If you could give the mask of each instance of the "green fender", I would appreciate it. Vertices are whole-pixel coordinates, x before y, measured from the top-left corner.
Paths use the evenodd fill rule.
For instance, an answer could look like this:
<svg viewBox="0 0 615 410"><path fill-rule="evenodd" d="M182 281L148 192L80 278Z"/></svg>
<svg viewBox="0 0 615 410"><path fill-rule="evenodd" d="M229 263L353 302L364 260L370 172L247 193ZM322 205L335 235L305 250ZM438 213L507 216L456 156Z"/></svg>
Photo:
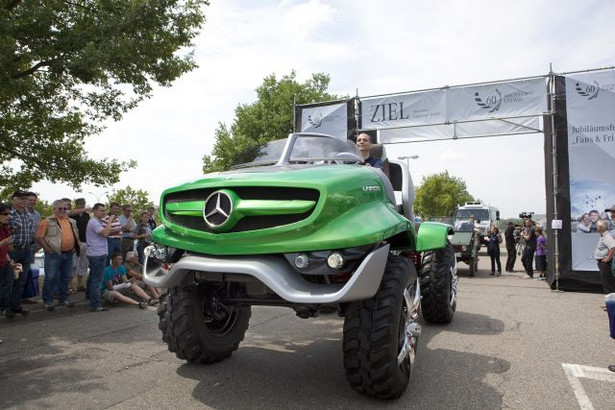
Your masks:
<svg viewBox="0 0 615 410"><path fill-rule="evenodd" d="M446 246L447 240L447 236L454 233L452 226L446 224L435 222L424 222L420 224L417 237L417 246L416 250L419 252L436 249L443 248Z"/></svg>

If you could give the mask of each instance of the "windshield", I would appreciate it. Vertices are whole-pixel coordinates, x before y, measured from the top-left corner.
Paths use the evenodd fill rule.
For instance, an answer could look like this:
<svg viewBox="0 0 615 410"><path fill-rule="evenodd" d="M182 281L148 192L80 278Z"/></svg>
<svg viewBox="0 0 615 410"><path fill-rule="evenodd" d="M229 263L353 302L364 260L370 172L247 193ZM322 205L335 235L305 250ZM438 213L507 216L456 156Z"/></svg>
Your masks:
<svg viewBox="0 0 615 410"><path fill-rule="evenodd" d="M349 140L342 140L334 137L298 135L293 145L289 159L289 163L315 163L334 159L338 160L342 158L344 153L348 153L356 155L360 157L358 150L353 142Z"/></svg>
<svg viewBox="0 0 615 410"><path fill-rule="evenodd" d="M467 220L472 214L476 222L478 220L483 221L489 221L489 211L485 209L458 209L456 213L456 219L461 220Z"/></svg>
<svg viewBox="0 0 615 410"><path fill-rule="evenodd" d="M245 167L265 165L271 165L277 163L280 158L282 154L287 141L287 139L281 139L268 142L256 148L254 152L254 157L249 162L236 166L239 167Z"/></svg>
<svg viewBox="0 0 615 410"><path fill-rule="evenodd" d="M362 160L360 154L354 143L350 140L346 140L320 135L308 135L296 134L287 139L275 140L264 144L253 150L248 162L238 165L232 168L240 168L276 164L281 158L284 152L285 145L292 143L287 159L290 164L339 163L355 163Z"/></svg>

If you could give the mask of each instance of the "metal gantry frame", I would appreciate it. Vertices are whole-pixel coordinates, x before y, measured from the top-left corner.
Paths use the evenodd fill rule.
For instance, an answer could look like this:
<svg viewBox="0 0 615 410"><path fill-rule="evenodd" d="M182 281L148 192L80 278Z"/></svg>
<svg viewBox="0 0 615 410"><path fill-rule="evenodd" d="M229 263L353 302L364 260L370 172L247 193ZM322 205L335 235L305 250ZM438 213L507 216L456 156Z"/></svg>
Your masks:
<svg viewBox="0 0 615 410"><path fill-rule="evenodd" d="M551 63L548 74L544 75L516 78L505 80L483 82L454 86L448 86L404 92L391 93L360 97L357 88L355 95L351 100L354 113L354 120L357 125L356 134L363 131L375 131L372 129L362 129L360 124L361 114L361 100L370 98L401 95L405 94L439 90L456 87L464 87L490 85L496 85L500 83L544 78L546 82L547 112L528 115L496 117L452 122L423 124L407 126L391 127L382 127L375 129L378 134L381 130L404 129L435 126L453 126L453 133L450 137L432 138L423 138L419 139L386 143L392 144L426 142L446 140L484 138L500 136L526 135L534 133L542 133L544 138L550 138L551 149L552 185L552 190L551 194L553 202L552 215L552 220L559 220L560 215L558 210L560 193L559 172L557 161L558 155L558 136L556 128L555 115L558 109L556 91L556 78L562 76L615 69L615 66L558 73L553 72ZM464 123L477 123L483 121L499 121L511 123L528 129L528 132L494 133L466 136L458 138L456 134L456 125ZM559 259L560 254L559 247L560 234L559 229L550 229L553 233L553 248L555 283L555 290L559 291L560 272ZM512 122L513 118L526 118L535 117L541 118L545 121L548 116L550 135L545 135L543 121L543 129L530 127ZM295 111L298 106L294 104ZM313 107L316 104L308 104Z"/></svg>

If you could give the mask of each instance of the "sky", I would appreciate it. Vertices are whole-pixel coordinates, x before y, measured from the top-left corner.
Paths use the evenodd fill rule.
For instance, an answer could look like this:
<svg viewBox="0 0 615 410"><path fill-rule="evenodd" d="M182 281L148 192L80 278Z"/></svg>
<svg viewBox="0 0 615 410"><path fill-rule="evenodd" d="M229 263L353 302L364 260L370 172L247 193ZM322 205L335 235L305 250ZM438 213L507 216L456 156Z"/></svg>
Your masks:
<svg viewBox="0 0 615 410"><path fill-rule="evenodd" d="M199 67L179 79L169 88L156 87L152 96L117 122L109 122L105 131L86 140L86 148L92 158L136 159L139 166L122 174L118 185L105 188L85 186L78 192L65 185L41 182L32 186L43 200L51 201L61 197L85 197L89 204L107 199L107 193L128 186L147 191L156 205L163 190L202 175L202 157L211 152L215 142L214 132L220 123L232 124L236 106L256 101L255 90L267 75L274 74L279 78L295 70L300 83L319 71L331 76L329 91L336 94L366 96L543 75L552 67L554 72L561 73L615 66L615 48L611 45L615 34L615 1L546 0L434 1L402 0L397 1L309 0L212 0L205 12L207 20L195 42L194 55ZM423 177L444 171L465 181L470 195L500 209L503 218L514 217L524 211L546 213L543 134L387 145L388 158L410 155L420 156L409 163L414 182L419 185Z"/></svg>

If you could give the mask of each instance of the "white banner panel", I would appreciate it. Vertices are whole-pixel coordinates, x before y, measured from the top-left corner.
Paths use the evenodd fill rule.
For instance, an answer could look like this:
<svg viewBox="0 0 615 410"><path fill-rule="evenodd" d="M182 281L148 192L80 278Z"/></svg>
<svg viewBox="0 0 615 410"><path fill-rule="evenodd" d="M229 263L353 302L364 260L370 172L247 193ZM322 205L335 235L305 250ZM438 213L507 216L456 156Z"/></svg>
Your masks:
<svg viewBox="0 0 615 410"><path fill-rule="evenodd" d="M301 114L301 132L310 132L327 134L335 136L341 139L347 139L348 123L347 102L328 105L323 105L308 107L299 107Z"/></svg>
<svg viewBox="0 0 615 410"><path fill-rule="evenodd" d="M445 88L421 92L374 97L361 99L361 129L379 129L411 127L485 120L496 118L505 118L514 122L514 124L496 124L499 131L493 132L493 124L486 124L481 129L481 122L471 128L479 130L473 135L504 135L508 132L517 133L519 128L530 127L520 131L537 132L538 121L534 118L527 120L519 117L530 116L539 116L547 112L547 100L546 81L543 77L535 79L511 81L485 85ZM457 124L464 129L469 129L466 125ZM437 131L436 139L440 136L442 131ZM464 132L457 134L460 138ZM417 133L413 131L408 134Z"/></svg>
<svg viewBox="0 0 615 410"><path fill-rule="evenodd" d="M566 76L566 93L570 188L572 232L572 269L583 271L598 271L594 251L600 235L595 232L596 221L606 219L609 224L613 224L604 210L615 203L615 185L612 180L615 173L615 70L570 75Z"/></svg>
<svg viewBox="0 0 615 410"><path fill-rule="evenodd" d="M447 118L449 122L466 121L471 120L504 117L531 115L538 115L547 112L547 102L546 81L543 77L538 79L511 81L494 84L452 88L447 91Z"/></svg>
<svg viewBox="0 0 615 410"><path fill-rule="evenodd" d="M429 91L361 99L361 129L374 129L422 125L437 124L445 122L446 103L444 90L435 90Z"/></svg>
<svg viewBox="0 0 615 410"><path fill-rule="evenodd" d="M383 129L379 131L379 143L392 143L415 142L419 141L475 137L487 135L491 136L521 134L525 134L536 132L535 130L542 129L542 117L525 117L521 118L509 118L505 120L492 120L442 125L431 125L405 128Z"/></svg>

